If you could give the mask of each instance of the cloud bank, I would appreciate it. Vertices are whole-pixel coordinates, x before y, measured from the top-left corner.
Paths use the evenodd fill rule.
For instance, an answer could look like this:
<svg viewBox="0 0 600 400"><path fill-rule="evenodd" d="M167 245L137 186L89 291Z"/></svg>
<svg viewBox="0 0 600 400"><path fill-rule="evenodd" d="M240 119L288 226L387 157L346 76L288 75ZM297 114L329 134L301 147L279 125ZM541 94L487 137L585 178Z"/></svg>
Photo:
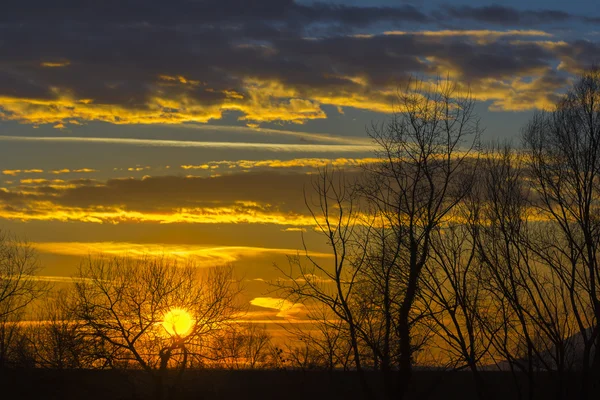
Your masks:
<svg viewBox="0 0 600 400"><path fill-rule="evenodd" d="M178 124L186 122L204 123L219 120L230 114L248 125L277 122L301 124L310 120L327 118L324 106L391 113L396 92L413 75L428 77L447 74L469 85L476 98L490 102L491 110L516 111L550 107L573 75L591 63L600 49L597 42L579 39L564 41L559 38L565 24L591 26L599 21L596 16L581 16L553 10L519 10L502 6L443 6L427 12L408 4L383 7L296 3L292 0L263 0L251 3L244 0L175 0L171 2L130 0L116 1L63 1L60 8L50 1L4 1L0 22L3 60L0 69L0 118L34 125L51 124L58 128L95 121L117 124Z"/></svg>

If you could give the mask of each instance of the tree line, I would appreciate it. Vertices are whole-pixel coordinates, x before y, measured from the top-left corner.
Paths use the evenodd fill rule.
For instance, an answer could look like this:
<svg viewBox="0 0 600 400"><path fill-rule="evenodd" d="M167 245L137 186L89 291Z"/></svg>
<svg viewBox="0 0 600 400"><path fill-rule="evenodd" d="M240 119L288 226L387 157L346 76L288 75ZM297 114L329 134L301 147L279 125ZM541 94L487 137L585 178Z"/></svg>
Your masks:
<svg viewBox="0 0 600 400"><path fill-rule="evenodd" d="M366 372L378 371L387 399L408 397L415 367L470 371L479 399L494 398L484 372L501 369L528 379L519 392L523 398L534 398L540 370L551 374L557 398L568 398L572 373L577 373L579 398L588 399L600 385L600 265L600 70L592 69L582 74L550 111L537 112L522 131L522 141L517 147L507 143L481 144L482 127L475 111L476 101L463 86L443 79L434 82L413 80L398 94L397 111L390 119L371 126L367 132L377 145L377 162L362 166L358 175L325 167L305 191L305 203L314 220L314 227L331 248L331 262L323 263L306 253L288 258L288 265L277 267L283 276L269 284L286 300L307 305L311 328L288 327L301 345L276 346L266 329L254 324L235 323L244 309L236 301L242 289L230 266L205 269L167 257L90 257L82 261L71 289L44 301L37 323L18 323L21 317L47 290L36 278L37 266L34 250L26 243L6 234L0 238L0 367L14 365L56 368L137 368L149 373L159 399L164 395L167 371L182 371L189 367L337 369L356 371L367 398L374 398L373 384ZM187 335L167 334L159 327L166 312L174 306L191 311L195 318Z"/></svg>
<svg viewBox="0 0 600 400"><path fill-rule="evenodd" d="M290 257L288 266L279 268L287 278L273 283L288 299L322 306L314 316L323 334L312 337L309 346L325 350L332 369L350 364L360 374L367 399L371 394L364 370L381 370L387 399L402 398L409 392L414 365L470 371L479 399L493 398L482 372L499 368L527 378L527 384L518 392L527 399L535 396L538 372L551 373L557 398L568 398L566 383L577 370L579 396L583 399L597 392L600 381L600 308L599 286L600 204L600 71L594 68L584 73L561 98L552 110L537 112L522 131L522 144L497 143L482 145L480 124L473 97L459 85L442 79L434 83L413 80L398 96L397 113L388 121L374 125L367 131L378 147L378 162L364 166L359 178L330 168L322 170L305 197L319 233L326 239L333 256L333 267L311 258L305 243L306 257Z"/></svg>

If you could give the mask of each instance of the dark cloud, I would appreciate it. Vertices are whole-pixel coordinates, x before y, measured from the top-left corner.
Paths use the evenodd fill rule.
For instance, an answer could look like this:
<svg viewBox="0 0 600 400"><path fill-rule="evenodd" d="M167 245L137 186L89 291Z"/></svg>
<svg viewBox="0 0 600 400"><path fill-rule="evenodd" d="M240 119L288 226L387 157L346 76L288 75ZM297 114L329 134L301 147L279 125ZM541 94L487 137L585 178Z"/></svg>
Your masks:
<svg viewBox="0 0 600 400"><path fill-rule="evenodd" d="M139 179L115 179L107 181L105 186L87 187L80 187L68 190L57 200L58 204L77 207L86 207L123 204L128 210L144 211L154 209L188 207L204 207L218 205L230 205L236 202L254 202L295 209L304 204L302 198L302 186L311 180L308 175L265 173L236 174L203 178L168 176Z"/></svg>
<svg viewBox="0 0 600 400"><path fill-rule="evenodd" d="M74 23L130 24L149 25L178 25L214 23L244 23L255 20L263 21L286 22L295 24L323 22L332 22L362 26L382 21L409 21L424 22L429 19L426 15L411 5L403 5L396 7L360 7L319 3L308 5L297 4L294 0L170 0L169 2L153 0L62 0L50 2L42 0L16 1L7 0L3 2L0 21L10 23L17 21L34 21L46 24L60 21Z"/></svg>
<svg viewBox="0 0 600 400"><path fill-rule="evenodd" d="M551 69L562 60L572 72L588 61L594 43L576 43L569 49L548 46L536 40L549 38L541 33L504 35L500 37L484 33L433 35L415 34L360 36L365 27L377 24L406 28L417 24L434 29L441 20L470 20L485 23L528 26L572 19L571 15L553 10L521 11L502 6L472 7L445 6L430 16L410 5L391 7L363 7L315 3L311 5L298 4L291 0L176 0L172 2L129 0L92 1L68 0L54 2L38 1L4 1L0 15L0 96L23 99L22 104L0 104L4 117L32 123L63 122L73 119L148 123L188 120L205 122L220 117L223 110L239 112L251 121L302 121L308 118L324 118L319 104L360 107L380 111L393 100L390 89L402 84L410 75L439 75L448 70L476 87L479 81L513 79ZM113 117L105 106L126 110ZM92 106L79 106L79 100L89 101ZM27 99L45 100L35 105ZM530 42L515 45L517 40Z"/></svg>
<svg viewBox="0 0 600 400"><path fill-rule="evenodd" d="M306 213L306 209L302 190L305 185L310 185L311 176L304 173L252 172L203 178L197 177L169 176L149 177L142 179L111 179L102 184L95 181L83 180L66 181L66 183L77 187L56 188L43 183L33 188L18 187L11 191L0 191L0 202L9 207L23 207L24 211L32 202L47 201L57 206L81 209L92 209L116 207L126 211L134 211L147 213L158 212L176 212L182 209L228 207L244 203L244 208L261 207L270 211Z"/></svg>
<svg viewBox="0 0 600 400"><path fill-rule="evenodd" d="M579 18L564 11L544 9L540 10L521 10L496 4L493 5L476 7L464 5L460 6L447 5L434 13L439 18L446 18L448 17L461 20L473 20L479 22L510 26L521 25L539 25L566 22L573 19Z"/></svg>

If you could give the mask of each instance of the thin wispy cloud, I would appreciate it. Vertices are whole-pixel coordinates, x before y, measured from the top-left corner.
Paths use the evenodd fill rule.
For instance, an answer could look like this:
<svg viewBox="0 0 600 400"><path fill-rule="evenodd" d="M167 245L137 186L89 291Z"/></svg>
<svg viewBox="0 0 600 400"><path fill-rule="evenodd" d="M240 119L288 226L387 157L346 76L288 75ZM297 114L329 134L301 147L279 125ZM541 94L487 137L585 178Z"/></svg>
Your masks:
<svg viewBox="0 0 600 400"><path fill-rule="evenodd" d="M306 307L302 304L298 303L294 303L288 300L282 298L266 297L256 297L250 301L250 304L256 306L270 309L277 310L276 317L283 318L294 318L306 313L307 311Z"/></svg>
<svg viewBox="0 0 600 400"><path fill-rule="evenodd" d="M354 145L332 144L294 144L272 143L227 142L208 142L180 140L144 139L122 138L92 137L55 137L11 136L0 136L0 141L17 142L43 142L66 143L87 143L110 144L153 147L197 148L214 149L230 149L257 150L279 152L303 152L326 153L332 152L347 153L357 153L373 151L376 147L372 144Z"/></svg>
<svg viewBox="0 0 600 400"><path fill-rule="evenodd" d="M233 263L243 258L249 258L270 255L291 255L298 254L301 250L293 249L240 246L208 246L175 244L149 244L118 242L40 242L32 244L39 252L73 256L87 256L97 254L117 256L141 257L154 256L166 256L179 258L192 259L200 266L213 266L228 263ZM330 258L331 254L315 252L309 252L310 257Z"/></svg>
<svg viewBox="0 0 600 400"><path fill-rule="evenodd" d="M356 167L367 164L381 162L380 158L366 157L364 158L335 158L331 159L325 158L304 158L285 160L274 159L266 160L249 160L227 161L221 161L209 162L204 164L194 165L181 165L180 167L185 170L218 170L223 168L228 169L241 169L248 170L258 168L274 169L297 168L311 168L309 169L322 168L327 166L344 167Z"/></svg>
<svg viewBox="0 0 600 400"><path fill-rule="evenodd" d="M278 129L260 128L256 128L244 126L237 126L231 125L225 126L217 125L195 124L189 124L185 123L176 126L179 128L183 128L192 130L209 131L228 133L236 133L256 135L267 136L285 136L318 142L330 143L364 145L368 145L372 142L369 138L363 137L357 137L339 136L326 133L316 133Z"/></svg>
<svg viewBox="0 0 600 400"><path fill-rule="evenodd" d="M430 30L428 31L387 31L383 33L386 35L411 35L437 37L458 37L463 36L470 37L496 37L496 38L508 36L523 36L546 37L551 37L554 35L546 31L534 30L456 30Z"/></svg>
<svg viewBox="0 0 600 400"><path fill-rule="evenodd" d="M82 283L93 282L93 280L86 278L77 277L61 276L36 275L35 275L24 276L28 280L35 281L55 283Z"/></svg>

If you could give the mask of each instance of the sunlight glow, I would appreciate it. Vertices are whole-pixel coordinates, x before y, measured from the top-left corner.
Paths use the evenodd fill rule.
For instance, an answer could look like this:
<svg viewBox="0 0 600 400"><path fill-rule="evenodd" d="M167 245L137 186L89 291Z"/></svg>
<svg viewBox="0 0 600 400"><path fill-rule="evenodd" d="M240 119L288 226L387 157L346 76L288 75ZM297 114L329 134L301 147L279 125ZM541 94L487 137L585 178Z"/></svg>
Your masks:
<svg viewBox="0 0 600 400"><path fill-rule="evenodd" d="M174 336L184 336L190 332L193 326L193 319L191 315L186 310L178 308L173 308L167 312L163 318L162 325L169 335Z"/></svg>

